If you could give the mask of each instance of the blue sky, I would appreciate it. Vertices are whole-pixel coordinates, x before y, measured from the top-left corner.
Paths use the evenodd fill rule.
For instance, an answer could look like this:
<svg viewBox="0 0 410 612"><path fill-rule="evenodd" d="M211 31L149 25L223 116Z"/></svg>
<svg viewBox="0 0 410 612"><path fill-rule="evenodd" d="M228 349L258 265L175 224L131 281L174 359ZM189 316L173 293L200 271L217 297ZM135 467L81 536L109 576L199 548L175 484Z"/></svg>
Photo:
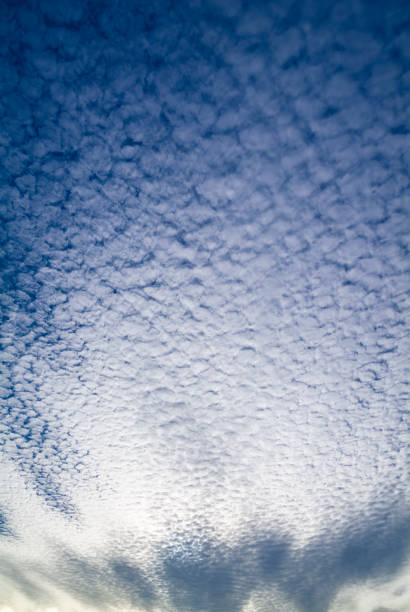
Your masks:
<svg viewBox="0 0 410 612"><path fill-rule="evenodd" d="M409 445L409 205L410 12L405 2L317 2L249 2L238 0L55 2L3 1L0 19L0 134L2 362L0 537L0 612L140 611L149 612L410 612Z"/></svg>

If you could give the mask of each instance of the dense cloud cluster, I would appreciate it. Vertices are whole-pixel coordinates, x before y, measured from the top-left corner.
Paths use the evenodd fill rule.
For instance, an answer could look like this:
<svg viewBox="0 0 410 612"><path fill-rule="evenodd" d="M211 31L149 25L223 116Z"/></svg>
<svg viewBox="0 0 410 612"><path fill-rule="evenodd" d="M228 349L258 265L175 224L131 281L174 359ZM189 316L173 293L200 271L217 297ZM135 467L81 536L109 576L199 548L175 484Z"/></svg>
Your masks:
<svg viewBox="0 0 410 612"><path fill-rule="evenodd" d="M138 609L185 612L298 612L410 610L410 593L404 576L410 548L409 506L409 204L410 12L405 2L250 2L238 0L186 0L182 2L9 0L0 4L0 159L2 287L2 409L0 442L3 458L0 510L0 603L25 612L52 605L63 611Z"/></svg>

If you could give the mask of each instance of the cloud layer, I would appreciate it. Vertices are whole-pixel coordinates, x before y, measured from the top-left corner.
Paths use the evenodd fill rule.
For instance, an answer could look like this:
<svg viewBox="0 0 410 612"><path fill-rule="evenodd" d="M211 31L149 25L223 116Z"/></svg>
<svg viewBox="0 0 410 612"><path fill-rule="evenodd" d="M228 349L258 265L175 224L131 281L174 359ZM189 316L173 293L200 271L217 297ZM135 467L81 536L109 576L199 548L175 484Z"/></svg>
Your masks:
<svg viewBox="0 0 410 612"><path fill-rule="evenodd" d="M59 610L120 609L235 612L410 609L405 570L409 548L408 414L409 296L409 177L408 128L410 49L407 6L395 0L386 6L358 2L246 3L239 0L193 2L41 2L3 3L1 21L1 165L3 366L1 437L3 461L0 525L2 604L23 612L57 606Z"/></svg>

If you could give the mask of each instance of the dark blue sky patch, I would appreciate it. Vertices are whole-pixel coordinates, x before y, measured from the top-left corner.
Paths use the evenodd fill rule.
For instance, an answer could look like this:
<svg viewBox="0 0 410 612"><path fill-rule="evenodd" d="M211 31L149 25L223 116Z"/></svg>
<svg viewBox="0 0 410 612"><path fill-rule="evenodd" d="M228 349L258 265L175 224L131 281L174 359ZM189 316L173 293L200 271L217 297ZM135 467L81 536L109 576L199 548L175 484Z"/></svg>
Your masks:
<svg viewBox="0 0 410 612"><path fill-rule="evenodd" d="M0 508L0 536L7 537L13 536L13 533L9 527L9 522L6 513L2 510Z"/></svg>
<svg viewBox="0 0 410 612"><path fill-rule="evenodd" d="M34 476L33 481L33 488L44 500L48 506L52 509L62 513L66 518L70 519L75 518L77 512L74 504L70 500L70 496L62 492L57 480L45 470L35 467L32 471Z"/></svg>
<svg viewBox="0 0 410 612"><path fill-rule="evenodd" d="M37 411L24 406L12 393L8 399L9 408L3 416L3 420L6 430L2 440L3 448L7 441L7 436L14 440L14 451L11 456L22 473L27 482L46 502L48 506L71 518L76 514L76 509L69 499L68 495L62 492L55 473L65 468L70 454L72 459L77 458L75 464L79 466L83 465L75 449L70 450L68 454L58 443L59 438L66 450L70 436L62 435L61 428L57 425L52 425ZM44 466L44 459L48 460Z"/></svg>

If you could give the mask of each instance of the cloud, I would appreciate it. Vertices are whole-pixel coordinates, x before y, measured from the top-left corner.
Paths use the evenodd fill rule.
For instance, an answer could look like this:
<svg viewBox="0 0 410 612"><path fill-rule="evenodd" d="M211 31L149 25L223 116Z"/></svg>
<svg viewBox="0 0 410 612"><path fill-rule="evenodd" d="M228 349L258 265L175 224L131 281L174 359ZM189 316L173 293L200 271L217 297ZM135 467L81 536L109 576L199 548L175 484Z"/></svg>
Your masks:
<svg viewBox="0 0 410 612"><path fill-rule="evenodd" d="M120 609L128 604L132 609L151 610L161 605L166 609L176 609L189 612L201 609L237 611L244 609L266 589L274 588L266 602L268 606L288 602L282 609L292 609L308 612L339 609L335 607L338 595L344 587L382 579L389 582L408 558L409 539L408 516L387 521L385 516L375 516L367 526L360 521L353 522L340 530L330 530L313 539L303 547L297 546L292 538L278 532L260 533L250 530L234 545L229 546L193 529L181 534L173 534L173 538L157 546L154 561L149 572L143 569L130 553L121 557L113 552L97 559L83 557L71 550L58 548L53 570L42 563L34 567L26 566L26 571L13 569L5 572L32 601L52 602L52 588L56 586L74 601L103 610ZM396 587L390 595L393 601L404 595L406 590Z"/></svg>
<svg viewBox="0 0 410 612"><path fill-rule="evenodd" d="M2 5L0 177L2 229L2 395L1 445L5 461L0 520L5 595L0 604L26 610L41 605L109 609L123 605L145 609L212 610L331 610L353 584L362 593L400 575L408 556L408 428L406 422L408 395L408 153L406 124L408 55L406 33L408 7L396 0L388 6L369 7L366 3L306 3L184 2L178 6L164 2L69 3L61 7L42 1Z"/></svg>

